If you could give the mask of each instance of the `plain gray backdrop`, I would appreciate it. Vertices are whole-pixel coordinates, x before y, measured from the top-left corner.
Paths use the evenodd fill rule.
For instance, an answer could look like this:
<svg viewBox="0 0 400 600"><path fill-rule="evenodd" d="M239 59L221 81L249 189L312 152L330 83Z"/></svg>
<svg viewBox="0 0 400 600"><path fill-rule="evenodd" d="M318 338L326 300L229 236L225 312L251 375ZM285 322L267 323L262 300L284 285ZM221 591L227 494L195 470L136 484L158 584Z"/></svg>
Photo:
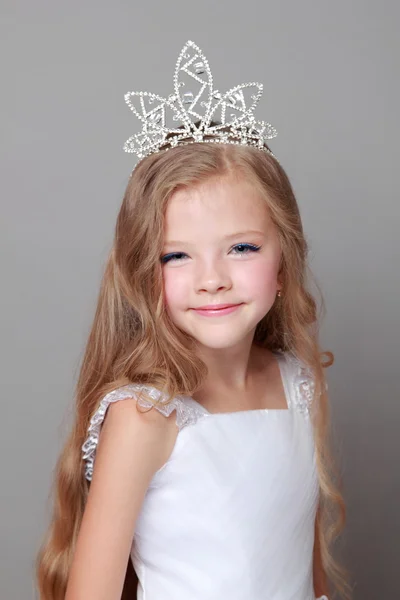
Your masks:
<svg viewBox="0 0 400 600"><path fill-rule="evenodd" d="M264 93L255 115L272 123L280 134L270 145L290 177L297 196L311 250L311 266L323 290L328 312L320 330L324 348L332 350L337 360L328 373L338 452L342 461L348 517L343 556L353 576L355 600L400 598L399 568L400 546L399 265L400 261L398 176L399 170L399 4L395 1L332 0L217 2L128 2L1 1L1 159L2 248L1 293L2 407L1 430L1 599L13 600L34 599L33 562L51 510L48 497L54 466L69 425L74 387L120 202L135 158L121 149L126 139L141 127L124 102L125 91L146 90L165 96L173 92L172 80L176 59L184 43L191 38L206 52L219 91L250 80L264 82Z"/></svg>

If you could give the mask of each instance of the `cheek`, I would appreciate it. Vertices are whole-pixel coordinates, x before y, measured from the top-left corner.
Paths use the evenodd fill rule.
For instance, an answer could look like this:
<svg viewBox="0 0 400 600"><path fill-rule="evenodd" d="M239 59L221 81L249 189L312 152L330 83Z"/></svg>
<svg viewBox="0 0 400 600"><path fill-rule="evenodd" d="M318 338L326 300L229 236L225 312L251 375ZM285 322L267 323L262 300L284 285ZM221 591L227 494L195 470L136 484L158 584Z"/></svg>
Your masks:
<svg viewBox="0 0 400 600"><path fill-rule="evenodd" d="M242 266L246 268L237 269L235 280L236 285L244 296L248 295L252 299L260 299L269 301L270 297L275 297L276 290L278 266L275 261L267 260L257 260Z"/></svg>
<svg viewBox="0 0 400 600"><path fill-rule="evenodd" d="M188 277L183 274L183 269L170 269L166 268L163 272L163 279L164 301L166 305L172 308L176 306L177 307L184 305L188 298L189 288Z"/></svg>

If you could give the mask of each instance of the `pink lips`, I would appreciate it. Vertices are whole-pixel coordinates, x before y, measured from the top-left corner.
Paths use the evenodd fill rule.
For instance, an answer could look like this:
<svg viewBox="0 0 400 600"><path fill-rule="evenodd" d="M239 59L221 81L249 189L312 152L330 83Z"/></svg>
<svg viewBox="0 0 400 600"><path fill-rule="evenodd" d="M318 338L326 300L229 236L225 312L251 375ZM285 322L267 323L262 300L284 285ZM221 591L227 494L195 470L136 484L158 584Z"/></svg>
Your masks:
<svg viewBox="0 0 400 600"><path fill-rule="evenodd" d="M209 305L201 307L194 309L196 313L206 316L220 316L232 313L242 305L240 304L222 304L218 305Z"/></svg>

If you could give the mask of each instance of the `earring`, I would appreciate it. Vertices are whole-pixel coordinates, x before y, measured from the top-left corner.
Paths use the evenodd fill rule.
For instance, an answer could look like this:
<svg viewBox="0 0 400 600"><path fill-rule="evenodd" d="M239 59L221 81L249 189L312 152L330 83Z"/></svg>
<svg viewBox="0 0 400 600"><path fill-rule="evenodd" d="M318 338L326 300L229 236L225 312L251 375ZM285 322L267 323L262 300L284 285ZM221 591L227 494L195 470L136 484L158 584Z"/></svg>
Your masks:
<svg viewBox="0 0 400 600"><path fill-rule="evenodd" d="M281 297L282 293L281 295L281 290L278 290L277 295L279 297Z"/></svg>

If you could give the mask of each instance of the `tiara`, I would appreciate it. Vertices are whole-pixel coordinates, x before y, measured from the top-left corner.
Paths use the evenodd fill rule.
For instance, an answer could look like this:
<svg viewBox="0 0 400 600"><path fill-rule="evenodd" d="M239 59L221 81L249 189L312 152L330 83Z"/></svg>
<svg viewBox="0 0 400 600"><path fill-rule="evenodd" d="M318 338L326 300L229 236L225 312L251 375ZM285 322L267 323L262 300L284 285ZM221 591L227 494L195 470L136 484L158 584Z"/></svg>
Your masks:
<svg viewBox="0 0 400 600"><path fill-rule="evenodd" d="M142 131L130 137L125 143L123 149L129 153L135 153L140 159L153 153L179 145L202 142L215 143L230 143L254 146L274 156L270 149L264 145L266 140L276 137L277 131L270 123L255 120L253 112L262 94L263 85L256 82L247 83L235 86L223 94L213 88L213 79L207 58L199 47L193 41L187 41L177 59L173 81L174 93L165 98L149 92L129 92L125 94L125 102L143 124Z"/></svg>

